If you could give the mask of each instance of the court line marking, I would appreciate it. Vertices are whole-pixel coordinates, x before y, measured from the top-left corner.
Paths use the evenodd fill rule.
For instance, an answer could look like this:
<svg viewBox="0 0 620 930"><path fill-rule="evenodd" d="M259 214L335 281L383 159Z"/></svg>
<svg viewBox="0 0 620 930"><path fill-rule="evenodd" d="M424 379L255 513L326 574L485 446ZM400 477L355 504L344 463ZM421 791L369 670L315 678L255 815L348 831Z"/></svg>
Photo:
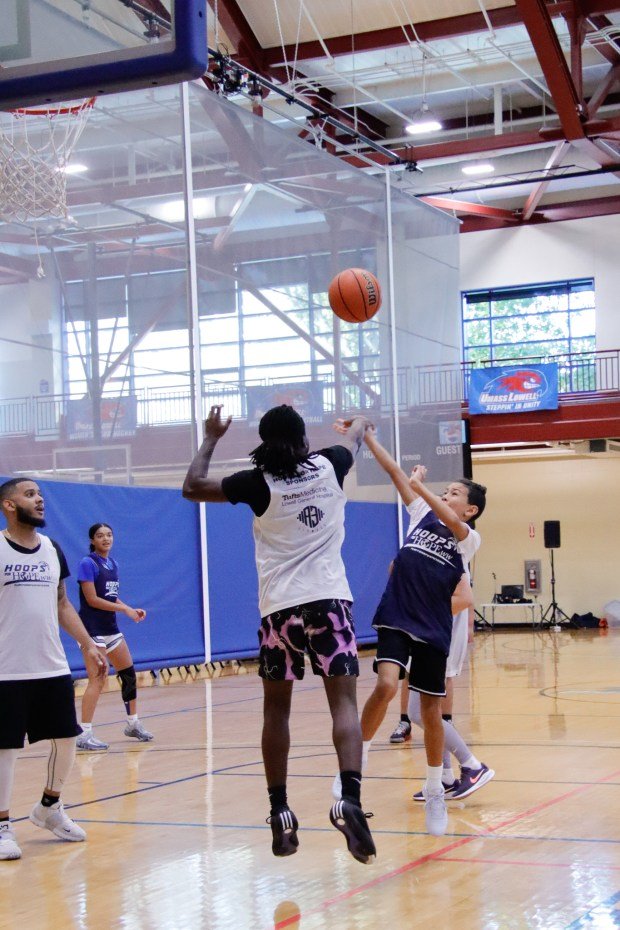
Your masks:
<svg viewBox="0 0 620 930"><path fill-rule="evenodd" d="M439 856L437 861L442 861L469 864L487 864L491 865L524 866L531 868L572 869L575 867L575 861L550 863L536 861L489 859L474 857L475 858L455 857L449 856ZM579 862L579 868L587 870L620 871L620 866Z"/></svg>
<svg viewBox="0 0 620 930"><path fill-rule="evenodd" d="M505 820L481 834L461 839L441 849L418 858L400 867L375 878L359 886L328 899L321 904L270 926L269 930L282 930L308 917L323 913L333 907L388 881L401 876L429 862L435 861L446 854L469 844L475 840L485 838L485 835L493 834L561 802L584 793L593 786L589 785L579 787L526 810ZM620 769L596 781L594 785L603 784L620 776Z"/></svg>
<svg viewBox="0 0 620 930"><path fill-rule="evenodd" d="M76 817L76 821L80 823L112 825L168 827L233 830L261 830L267 832L267 828L260 824L238 824L222 823L150 821ZM488 833L465 833L451 832L445 835L455 838L501 840L544 843L551 842L611 845L620 845L620 839L565 837L551 837L532 834L489 835ZM373 836L428 837L426 830L386 830L373 830ZM333 834L331 827L314 827L302 825L302 833L317 832ZM481 862L488 861L481 859L454 859L446 857L446 861ZM507 860L487 860L491 863L500 864Z"/></svg>

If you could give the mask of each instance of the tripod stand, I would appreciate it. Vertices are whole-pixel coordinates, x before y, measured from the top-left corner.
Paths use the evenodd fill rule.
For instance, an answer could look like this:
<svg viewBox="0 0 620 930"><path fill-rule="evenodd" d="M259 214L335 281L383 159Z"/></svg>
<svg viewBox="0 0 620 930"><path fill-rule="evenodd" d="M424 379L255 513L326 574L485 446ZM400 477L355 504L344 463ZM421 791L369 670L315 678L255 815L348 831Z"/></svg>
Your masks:
<svg viewBox="0 0 620 930"><path fill-rule="evenodd" d="M541 627L544 626L551 628L558 626L570 624L570 619L566 613L560 608L556 600L555 593L554 556L554 551L551 547L550 552L551 576L551 602L545 611L541 619Z"/></svg>

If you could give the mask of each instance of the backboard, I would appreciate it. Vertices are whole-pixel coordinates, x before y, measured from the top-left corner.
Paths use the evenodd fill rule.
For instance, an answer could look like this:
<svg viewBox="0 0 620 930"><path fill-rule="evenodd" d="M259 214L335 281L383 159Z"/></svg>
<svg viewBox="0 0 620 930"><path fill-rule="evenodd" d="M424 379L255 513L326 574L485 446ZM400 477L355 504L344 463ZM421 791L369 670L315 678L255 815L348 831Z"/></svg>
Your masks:
<svg viewBox="0 0 620 930"><path fill-rule="evenodd" d="M206 0L0 0L0 110L39 105L156 85L175 83L201 76L207 69L207 43Z"/></svg>

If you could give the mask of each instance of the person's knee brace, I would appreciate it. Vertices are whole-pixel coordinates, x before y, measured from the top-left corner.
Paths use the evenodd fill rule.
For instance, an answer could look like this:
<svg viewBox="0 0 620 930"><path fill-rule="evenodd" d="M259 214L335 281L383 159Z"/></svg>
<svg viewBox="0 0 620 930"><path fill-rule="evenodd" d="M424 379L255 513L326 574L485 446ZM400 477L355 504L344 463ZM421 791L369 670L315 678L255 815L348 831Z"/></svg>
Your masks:
<svg viewBox="0 0 620 930"><path fill-rule="evenodd" d="M137 680L134 666L133 665L118 672L118 676L121 681L121 693L123 702L127 705L137 697Z"/></svg>

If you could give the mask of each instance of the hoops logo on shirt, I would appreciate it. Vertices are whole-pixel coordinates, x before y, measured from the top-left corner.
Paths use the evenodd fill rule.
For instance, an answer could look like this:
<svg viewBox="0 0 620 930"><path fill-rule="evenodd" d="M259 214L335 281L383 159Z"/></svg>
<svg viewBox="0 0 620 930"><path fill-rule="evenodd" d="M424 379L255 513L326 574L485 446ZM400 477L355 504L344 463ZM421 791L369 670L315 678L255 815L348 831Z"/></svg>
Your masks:
<svg viewBox="0 0 620 930"><path fill-rule="evenodd" d="M25 583L41 583L48 584L53 581L50 564L44 560L38 563L7 563L4 567L4 583L7 585Z"/></svg>
<svg viewBox="0 0 620 930"><path fill-rule="evenodd" d="M314 529L324 517L324 513L317 507L313 505L308 505L299 513L297 519L310 529Z"/></svg>

